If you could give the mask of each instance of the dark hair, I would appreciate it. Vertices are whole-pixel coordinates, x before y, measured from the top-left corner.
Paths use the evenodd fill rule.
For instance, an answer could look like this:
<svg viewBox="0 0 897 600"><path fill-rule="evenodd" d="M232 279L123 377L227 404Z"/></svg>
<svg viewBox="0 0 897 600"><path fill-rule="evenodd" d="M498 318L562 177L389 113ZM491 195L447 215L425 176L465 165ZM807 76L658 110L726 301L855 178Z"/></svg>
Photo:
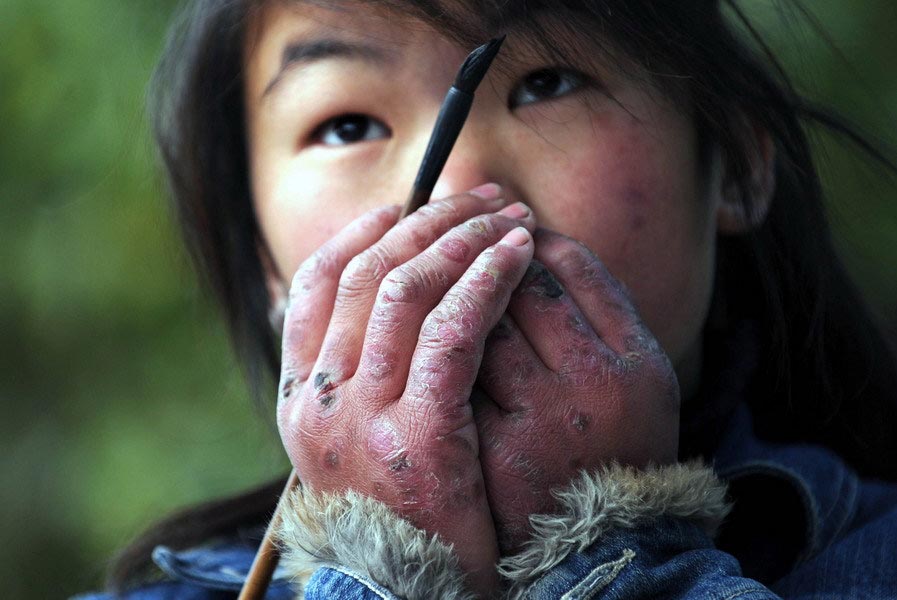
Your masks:
<svg viewBox="0 0 897 600"><path fill-rule="evenodd" d="M804 125L815 124L842 135L892 171L895 167L848 124L797 95L775 57L734 0L535 0L500 2L493 0L382 0L364 3L418 17L469 47L499 30L521 31L543 40L591 38L592 45L603 44L642 67L659 89L689 98L703 148L718 147L748 210L752 199L750 159L753 127L767 131L775 143L777 187L768 216L762 225L746 235L720 238L712 322L705 335L724 339L738 323L749 321L759 333L760 376L751 392L752 409L761 435L773 439L816 442L834 449L863 475L897 479L897 396L897 363L880 330L835 254L825 215L822 192ZM277 341L267 318L269 299L262 265L270 260L252 207L244 130L242 56L251 14L264 0L194 0L175 26L154 80L154 126L178 216L189 250L223 309L236 347L258 398L274 398L279 368ZM148 555L150 543L177 529L184 544L221 531L207 525L215 510L200 517L190 513L139 541L112 572L112 583L123 585ZM273 486L267 506L272 510L277 495ZM603 40L594 40L593 31L602 31ZM239 500L219 510L233 510ZM708 449L691 444L695 453Z"/></svg>

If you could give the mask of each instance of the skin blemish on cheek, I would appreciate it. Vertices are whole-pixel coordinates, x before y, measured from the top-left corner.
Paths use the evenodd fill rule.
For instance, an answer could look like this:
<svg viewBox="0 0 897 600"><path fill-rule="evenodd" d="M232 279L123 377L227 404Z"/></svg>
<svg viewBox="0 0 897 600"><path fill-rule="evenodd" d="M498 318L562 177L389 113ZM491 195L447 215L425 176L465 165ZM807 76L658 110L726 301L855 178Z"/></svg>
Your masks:
<svg viewBox="0 0 897 600"><path fill-rule="evenodd" d="M329 408L333 404L336 399L335 393L327 393L320 397L319 400L320 405L324 408Z"/></svg>
<svg viewBox="0 0 897 600"><path fill-rule="evenodd" d="M528 268L521 284L520 288L524 290L529 290L539 295L553 299L560 298L564 293L563 288L554 276L540 263L533 261Z"/></svg>
<svg viewBox="0 0 897 600"><path fill-rule="evenodd" d="M647 215L651 214L653 202L650 193L641 188L636 186L639 184L633 184L633 186L625 189L623 193L623 197L625 205L630 213L628 221L630 231L637 232L644 229L648 221Z"/></svg>
<svg viewBox="0 0 897 600"><path fill-rule="evenodd" d="M649 204L648 197L643 190L637 187L631 187L626 189L623 195L624 200L628 206L636 206L640 207Z"/></svg>
<svg viewBox="0 0 897 600"><path fill-rule="evenodd" d="M325 453L323 462L325 467L329 469L333 469L339 466L339 457L338 453L334 450L329 450Z"/></svg>

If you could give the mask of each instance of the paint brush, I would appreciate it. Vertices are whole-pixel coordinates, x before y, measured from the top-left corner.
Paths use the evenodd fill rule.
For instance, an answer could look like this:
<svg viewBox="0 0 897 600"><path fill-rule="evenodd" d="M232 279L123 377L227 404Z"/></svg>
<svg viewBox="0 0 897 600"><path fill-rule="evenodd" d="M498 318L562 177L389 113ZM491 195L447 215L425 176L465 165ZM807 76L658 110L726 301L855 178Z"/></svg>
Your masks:
<svg viewBox="0 0 897 600"><path fill-rule="evenodd" d="M491 65L505 38L500 36L479 47L470 53L461 67L452 86L445 97L410 195L401 214L401 219L412 213L429 201L434 187L470 111L476 90ZM292 492L299 484L297 473L293 470L281 496L241 591L238 600L260 600L264 597L279 559L279 555L275 540L276 530L280 525L282 510Z"/></svg>
<svg viewBox="0 0 897 600"><path fill-rule="evenodd" d="M281 519L281 514L288 499L293 490L300 485L297 473L294 468L291 473L277 504L274 514L269 523L264 536L239 595L238 600L260 600L264 597L279 561L279 553L275 539L277 529L280 525Z"/></svg>
<svg viewBox="0 0 897 600"><path fill-rule="evenodd" d="M474 99L474 94L500 49L506 36L501 36L490 41L471 52L462 65L442 104L441 108L410 195L401 214L401 219L410 214L428 202L438 179L468 115Z"/></svg>

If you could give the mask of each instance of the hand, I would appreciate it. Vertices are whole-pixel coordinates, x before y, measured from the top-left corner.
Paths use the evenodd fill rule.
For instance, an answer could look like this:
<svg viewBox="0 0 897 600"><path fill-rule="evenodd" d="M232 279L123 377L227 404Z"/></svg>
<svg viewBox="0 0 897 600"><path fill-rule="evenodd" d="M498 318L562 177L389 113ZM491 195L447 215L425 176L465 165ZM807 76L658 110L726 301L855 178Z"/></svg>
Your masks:
<svg viewBox="0 0 897 600"><path fill-rule="evenodd" d="M535 234L535 260L512 298L507 312L489 337L473 402L481 441L481 458L490 502L503 555L517 550L528 535L528 515L553 512L551 489L567 485L582 469L591 470L611 460L634 466L671 463L676 460L679 428L679 389L675 373L667 356L639 317L622 286L586 247L565 236L540 229Z"/></svg>
<svg viewBox="0 0 897 600"><path fill-rule="evenodd" d="M487 334L498 321L532 258L534 221L531 212L516 205L494 214L507 203L468 194L429 204L396 225L398 209L377 209L351 224L302 265L293 280L284 332L278 423L284 445L302 481L318 492L339 492L351 488L383 502L416 525L453 544L474 591L486 595L496 588L498 549L479 460L479 442L469 398L478 371Z"/></svg>

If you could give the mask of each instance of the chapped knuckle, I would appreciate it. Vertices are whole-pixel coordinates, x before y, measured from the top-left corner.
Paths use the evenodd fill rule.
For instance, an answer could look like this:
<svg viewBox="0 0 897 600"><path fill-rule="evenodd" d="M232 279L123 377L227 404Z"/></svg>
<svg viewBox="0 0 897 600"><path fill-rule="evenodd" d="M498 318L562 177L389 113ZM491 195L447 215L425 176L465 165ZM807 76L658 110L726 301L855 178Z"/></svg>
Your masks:
<svg viewBox="0 0 897 600"><path fill-rule="evenodd" d="M340 261L336 250L326 245L316 251L302 263L293 276L291 284L291 296L308 291L316 281L329 278L336 279L340 274Z"/></svg>
<svg viewBox="0 0 897 600"><path fill-rule="evenodd" d="M464 263L468 260L473 248L456 226L447 236L439 241L436 246L436 251L440 257L455 263Z"/></svg>
<svg viewBox="0 0 897 600"><path fill-rule="evenodd" d="M556 372L557 379L562 382L564 386L574 389L583 390L606 389L613 387L613 383L622 380L606 368L596 370L581 368L573 366L567 366Z"/></svg>
<svg viewBox="0 0 897 600"><path fill-rule="evenodd" d="M395 267L386 275L381 285L397 284L402 286L418 282L418 275L417 270L407 263Z"/></svg>
<svg viewBox="0 0 897 600"><path fill-rule="evenodd" d="M562 352L562 365L559 370L559 372L572 374L582 372L588 373L601 371L602 365L602 359L600 353L596 351L595 346L591 339L581 336L578 338L572 338Z"/></svg>
<svg viewBox="0 0 897 600"><path fill-rule="evenodd" d="M391 266L381 251L375 248L370 248L353 258L345 268L340 279L340 288L344 291L353 291L380 287L380 283L390 270Z"/></svg>
<svg viewBox="0 0 897 600"><path fill-rule="evenodd" d="M442 323L431 314L426 317L422 323L418 338L418 346L425 348L431 348L439 344L439 329Z"/></svg>
<svg viewBox="0 0 897 600"><path fill-rule="evenodd" d="M292 402L301 393L304 383L304 379L301 374L294 369L284 369L279 383L278 397L279 403Z"/></svg>
<svg viewBox="0 0 897 600"><path fill-rule="evenodd" d="M471 334L476 325L464 319L458 319L454 317L447 318L437 309L425 319L420 331L419 345L425 348L438 351L448 349L448 356L460 351L469 352L473 350L477 342Z"/></svg>
<svg viewBox="0 0 897 600"><path fill-rule="evenodd" d="M478 215L466 221L461 227L461 231L480 237L494 237L498 230L497 222L496 218L491 215Z"/></svg>
<svg viewBox="0 0 897 600"><path fill-rule="evenodd" d="M395 268L384 278L380 285L379 294L382 303L387 304L412 302L421 296L424 286L424 281L419 271L410 265L405 264Z"/></svg>
<svg viewBox="0 0 897 600"><path fill-rule="evenodd" d="M424 320L421 327L420 334L419 344L425 347L436 347L441 345L441 330L445 328L446 324L446 320L442 314L438 313L434 310Z"/></svg>
<svg viewBox="0 0 897 600"><path fill-rule="evenodd" d="M456 226L453 231L457 232L460 235L469 235L471 232L476 235L482 236L487 235L496 236L510 230L519 223L505 216L494 213L488 213L474 216L468 219L463 223Z"/></svg>
<svg viewBox="0 0 897 600"><path fill-rule="evenodd" d="M607 361L605 369L609 380L619 383L627 382L632 379L637 379L636 373L640 363L640 358L637 354L631 353L614 356Z"/></svg>
<svg viewBox="0 0 897 600"><path fill-rule="evenodd" d="M422 223L432 218L439 213L438 203L429 203L420 207L405 219L412 223Z"/></svg>
<svg viewBox="0 0 897 600"><path fill-rule="evenodd" d="M436 314L440 316L446 321L453 321L463 326L467 326L479 323L482 319L482 315L483 309L481 299L475 291L465 286L457 286L446 298L446 302L435 309Z"/></svg>
<svg viewBox="0 0 897 600"><path fill-rule="evenodd" d="M455 198L449 198L429 203L417 210L414 214L418 216L417 219L422 221L451 219L460 217L460 212Z"/></svg>
<svg viewBox="0 0 897 600"><path fill-rule="evenodd" d="M481 201L477 196L465 193L450 196L434 203L434 205L445 211L448 214L455 218L460 218L466 211L470 210L470 205Z"/></svg>

